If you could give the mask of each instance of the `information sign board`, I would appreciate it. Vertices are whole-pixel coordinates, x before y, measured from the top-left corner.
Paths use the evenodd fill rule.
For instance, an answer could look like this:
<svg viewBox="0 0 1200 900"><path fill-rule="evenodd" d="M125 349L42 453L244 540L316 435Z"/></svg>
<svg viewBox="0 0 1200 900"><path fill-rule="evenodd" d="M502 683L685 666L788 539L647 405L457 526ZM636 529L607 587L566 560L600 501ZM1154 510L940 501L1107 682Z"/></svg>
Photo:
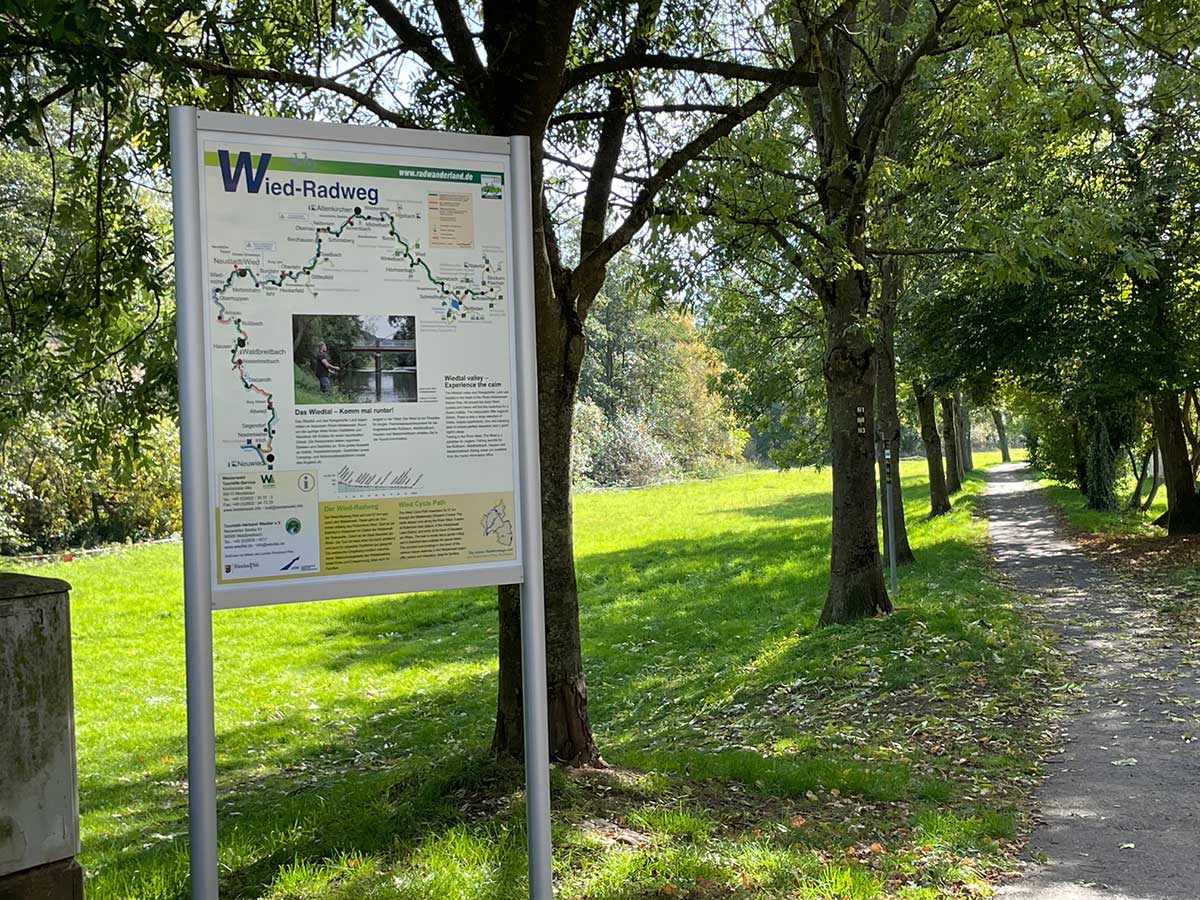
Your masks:
<svg viewBox="0 0 1200 900"><path fill-rule="evenodd" d="M319 124L172 108L171 123L183 484L192 896L200 900L217 897L215 764L211 616L216 608L472 586L521 583L531 897L551 897L544 633L528 139Z"/></svg>
<svg viewBox="0 0 1200 900"><path fill-rule="evenodd" d="M517 454L512 256L512 181L507 139L495 139L503 152L440 151L308 134L302 137L247 133L244 125L209 115L198 132L208 457L214 603L219 606L376 592L379 574L442 575L447 587L458 573L469 583L519 581L520 542L515 491Z"/></svg>

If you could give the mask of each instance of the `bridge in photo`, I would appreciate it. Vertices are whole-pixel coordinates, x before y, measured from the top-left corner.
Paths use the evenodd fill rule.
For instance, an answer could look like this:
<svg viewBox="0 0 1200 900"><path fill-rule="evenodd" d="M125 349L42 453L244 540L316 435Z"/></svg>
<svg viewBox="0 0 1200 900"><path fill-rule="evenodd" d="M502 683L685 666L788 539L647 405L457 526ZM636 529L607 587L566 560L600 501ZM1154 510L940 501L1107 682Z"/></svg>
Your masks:
<svg viewBox="0 0 1200 900"><path fill-rule="evenodd" d="M372 342L356 344L346 348L346 352L368 354L373 355L376 401L382 400L382 378L383 374L408 373L416 374L415 356L416 348L415 339L389 339L377 338ZM382 356L386 353L393 353L409 355L413 365L399 366L384 370L382 363Z"/></svg>

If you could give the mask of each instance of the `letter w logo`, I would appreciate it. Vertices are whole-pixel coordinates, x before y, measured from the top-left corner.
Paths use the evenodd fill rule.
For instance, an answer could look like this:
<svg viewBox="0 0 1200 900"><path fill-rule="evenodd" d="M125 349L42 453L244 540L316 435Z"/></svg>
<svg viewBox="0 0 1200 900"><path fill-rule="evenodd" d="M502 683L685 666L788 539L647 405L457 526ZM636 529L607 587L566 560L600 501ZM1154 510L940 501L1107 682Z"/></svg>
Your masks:
<svg viewBox="0 0 1200 900"><path fill-rule="evenodd" d="M225 192L236 192L241 176L245 173L247 192L252 193L258 193L265 175L268 170L271 154L265 153L260 155L257 169L252 169L251 154L247 151L242 151L237 154L236 164L231 168L229 151L222 149L217 151L224 184Z"/></svg>

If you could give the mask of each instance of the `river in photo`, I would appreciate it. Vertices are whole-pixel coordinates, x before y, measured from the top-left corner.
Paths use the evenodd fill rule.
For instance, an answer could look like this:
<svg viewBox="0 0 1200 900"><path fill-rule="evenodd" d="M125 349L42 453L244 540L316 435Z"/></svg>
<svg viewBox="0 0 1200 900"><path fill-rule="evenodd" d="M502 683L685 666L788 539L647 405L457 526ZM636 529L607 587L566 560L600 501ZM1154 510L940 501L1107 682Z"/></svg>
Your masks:
<svg viewBox="0 0 1200 900"><path fill-rule="evenodd" d="M378 398L378 402L415 402L417 398L417 373L413 371L400 371L384 369L381 375L381 392ZM377 402L375 376L374 369L343 370L336 382L336 387L342 392L351 396L355 402L370 403Z"/></svg>

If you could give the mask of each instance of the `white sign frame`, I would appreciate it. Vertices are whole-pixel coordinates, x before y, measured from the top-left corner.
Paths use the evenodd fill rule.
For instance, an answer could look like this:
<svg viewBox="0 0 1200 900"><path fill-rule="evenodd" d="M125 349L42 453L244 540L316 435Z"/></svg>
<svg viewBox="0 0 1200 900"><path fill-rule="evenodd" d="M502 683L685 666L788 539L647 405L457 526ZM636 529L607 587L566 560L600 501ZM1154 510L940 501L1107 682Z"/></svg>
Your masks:
<svg viewBox="0 0 1200 900"><path fill-rule="evenodd" d="M199 111L192 107L171 107L170 128L173 193L182 466L191 900L218 900L218 866L212 625L213 610L265 604L521 583L522 653L530 890L531 900L552 900L547 699L545 684L545 645L531 197L529 141L525 136L501 137L316 123ZM210 353L204 289L207 258L204 232L202 139L213 134L244 140L284 138L369 146L375 152L389 147L445 157L447 165L486 161L501 166L511 182L505 188L511 309L509 320L514 392L512 441L514 454L515 560L348 575L294 577L283 581L217 585L214 516L215 467L212 451Z"/></svg>

